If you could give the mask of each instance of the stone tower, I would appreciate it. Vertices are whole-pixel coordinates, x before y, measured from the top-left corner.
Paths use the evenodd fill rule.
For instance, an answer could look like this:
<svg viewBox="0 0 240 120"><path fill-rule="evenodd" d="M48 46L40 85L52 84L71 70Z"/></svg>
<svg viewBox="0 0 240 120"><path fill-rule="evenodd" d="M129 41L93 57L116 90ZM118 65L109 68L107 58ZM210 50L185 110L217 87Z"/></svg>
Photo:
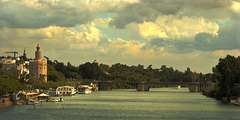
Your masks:
<svg viewBox="0 0 240 120"><path fill-rule="evenodd" d="M39 44L38 43L36 48L35 55L35 59L31 62L30 69L30 73L32 74L32 78L35 80L40 81L46 83L47 83L47 59L42 57L41 50L39 49L41 49Z"/></svg>
<svg viewBox="0 0 240 120"><path fill-rule="evenodd" d="M38 43L36 48L35 55L35 60L41 59L42 58L40 49L40 45Z"/></svg>
<svg viewBox="0 0 240 120"><path fill-rule="evenodd" d="M25 48L22 56L23 57L21 57L23 61L27 61L27 56Z"/></svg>

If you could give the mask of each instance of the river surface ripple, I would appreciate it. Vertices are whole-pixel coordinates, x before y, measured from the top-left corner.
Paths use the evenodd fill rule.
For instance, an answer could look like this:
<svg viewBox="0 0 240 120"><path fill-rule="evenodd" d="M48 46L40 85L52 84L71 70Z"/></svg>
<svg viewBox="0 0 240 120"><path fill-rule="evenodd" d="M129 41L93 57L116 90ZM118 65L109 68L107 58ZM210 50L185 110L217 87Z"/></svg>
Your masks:
<svg viewBox="0 0 240 120"><path fill-rule="evenodd" d="M18 106L11 107L6 109L0 110L0 120L240 120L240 107L232 105L225 105L220 103L213 99L205 97L199 93L189 93L187 89L163 88L158 89L151 89L151 92L135 92L135 90L118 90L97 92L89 95L77 95L69 97L64 97L64 102L60 103L49 103L37 104L35 107L30 105Z"/></svg>

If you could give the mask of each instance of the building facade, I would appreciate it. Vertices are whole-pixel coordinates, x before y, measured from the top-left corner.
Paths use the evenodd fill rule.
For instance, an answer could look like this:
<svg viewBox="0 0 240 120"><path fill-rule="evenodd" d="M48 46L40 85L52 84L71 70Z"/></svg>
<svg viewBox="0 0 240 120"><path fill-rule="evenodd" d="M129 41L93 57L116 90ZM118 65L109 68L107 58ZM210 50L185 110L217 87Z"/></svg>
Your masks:
<svg viewBox="0 0 240 120"><path fill-rule="evenodd" d="M47 59L43 57L42 58L42 54L40 50L40 45L38 44L36 48L35 55L34 61L33 59L30 63L30 75L33 80L40 82L47 83Z"/></svg>

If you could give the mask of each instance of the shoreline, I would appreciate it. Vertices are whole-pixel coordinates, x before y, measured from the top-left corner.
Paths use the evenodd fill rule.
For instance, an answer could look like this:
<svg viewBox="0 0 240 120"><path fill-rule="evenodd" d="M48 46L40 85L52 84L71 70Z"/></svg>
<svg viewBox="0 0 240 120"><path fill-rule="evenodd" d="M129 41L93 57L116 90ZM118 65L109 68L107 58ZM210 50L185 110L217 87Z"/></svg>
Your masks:
<svg viewBox="0 0 240 120"><path fill-rule="evenodd" d="M12 106L14 106L13 102L8 102L4 103L0 103L0 110L2 110L8 108Z"/></svg>
<svg viewBox="0 0 240 120"><path fill-rule="evenodd" d="M0 98L0 110L3 109L10 107L14 105L14 103L11 99L11 97L7 96L8 97L4 97Z"/></svg>

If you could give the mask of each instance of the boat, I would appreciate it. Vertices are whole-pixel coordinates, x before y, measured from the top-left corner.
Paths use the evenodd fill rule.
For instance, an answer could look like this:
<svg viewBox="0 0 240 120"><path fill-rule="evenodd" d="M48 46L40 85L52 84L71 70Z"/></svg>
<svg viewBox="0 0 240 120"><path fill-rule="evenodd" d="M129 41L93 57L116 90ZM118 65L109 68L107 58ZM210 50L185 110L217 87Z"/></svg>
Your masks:
<svg viewBox="0 0 240 120"><path fill-rule="evenodd" d="M49 97L50 96L44 93L40 93L42 94L38 95L38 100L41 102L46 102L48 99Z"/></svg>
<svg viewBox="0 0 240 120"><path fill-rule="evenodd" d="M77 93L75 88L71 86L61 86L57 88L56 91L56 95L61 96L69 96L73 95Z"/></svg>
<svg viewBox="0 0 240 120"><path fill-rule="evenodd" d="M63 98L59 97L61 98L57 97L48 97L50 98L46 101L49 102L63 102Z"/></svg>
<svg viewBox="0 0 240 120"><path fill-rule="evenodd" d="M88 94L92 93L92 87L87 85L80 85L78 88L78 93L81 94Z"/></svg>
<svg viewBox="0 0 240 120"><path fill-rule="evenodd" d="M238 106L240 106L240 103L238 102L234 102L231 104Z"/></svg>
<svg viewBox="0 0 240 120"><path fill-rule="evenodd" d="M230 103L237 106L240 106L240 98L236 99L232 99L231 98Z"/></svg>

